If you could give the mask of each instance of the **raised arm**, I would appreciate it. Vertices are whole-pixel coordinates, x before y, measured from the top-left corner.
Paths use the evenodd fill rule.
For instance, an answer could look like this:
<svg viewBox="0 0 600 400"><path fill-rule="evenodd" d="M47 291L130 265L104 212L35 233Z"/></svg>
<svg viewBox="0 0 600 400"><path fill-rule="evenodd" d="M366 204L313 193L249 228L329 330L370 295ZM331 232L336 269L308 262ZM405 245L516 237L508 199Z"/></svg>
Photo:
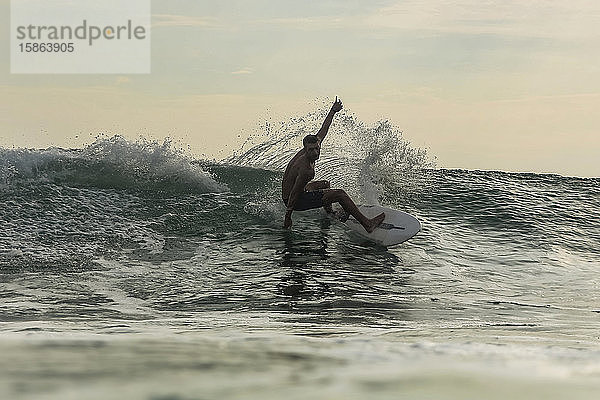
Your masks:
<svg viewBox="0 0 600 400"><path fill-rule="evenodd" d="M342 102L336 97L335 101L332 106L332 107L324 121L320 129L317 134L320 142L322 142L328 132L330 126L333 120L334 115L342 109Z"/></svg>

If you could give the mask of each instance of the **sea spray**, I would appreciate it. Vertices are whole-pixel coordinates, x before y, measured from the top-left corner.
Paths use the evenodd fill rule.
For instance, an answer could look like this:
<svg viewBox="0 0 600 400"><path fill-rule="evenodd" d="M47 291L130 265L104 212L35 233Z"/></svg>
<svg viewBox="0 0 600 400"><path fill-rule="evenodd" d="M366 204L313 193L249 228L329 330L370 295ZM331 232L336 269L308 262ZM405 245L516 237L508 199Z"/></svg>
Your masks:
<svg viewBox="0 0 600 400"><path fill-rule="evenodd" d="M424 182L420 179L426 174L425 170L434 167L435 163L424 149L414 147L402 136L402 132L388 120L381 120L372 125L360 121L356 115L345 109L337 114L323 143L320 159L317 163L315 179L328 179L333 187L345 189L356 201L363 203L378 204L385 192L398 190L398 183L409 192ZM267 121L255 133L251 135L240 149L223 161L228 164L283 171L289 161L302 146L302 139L305 135L316 134L328 112L327 104L323 104L319 111L277 122Z"/></svg>

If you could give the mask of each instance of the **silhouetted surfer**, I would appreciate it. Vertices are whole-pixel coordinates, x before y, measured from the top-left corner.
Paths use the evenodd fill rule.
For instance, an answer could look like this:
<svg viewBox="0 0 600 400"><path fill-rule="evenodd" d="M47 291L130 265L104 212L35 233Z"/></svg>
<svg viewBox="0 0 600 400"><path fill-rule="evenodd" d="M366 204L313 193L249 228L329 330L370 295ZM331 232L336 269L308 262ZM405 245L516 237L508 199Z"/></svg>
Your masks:
<svg viewBox="0 0 600 400"><path fill-rule="evenodd" d="M282 198L287 207L284 224L284 228L289 228L292 224L291 216L293 211L302 211L310 209L324 207L327 212L332 212L331 204L335 202L339 203L347 213L355 217L370 234L385 218L386 214L382 213L371 219L362 214L349 196L341 189L330 189L329 181L311 181L315 175L314 164L320 155L321 143L327 134L335 114L342 109L342 102L336 97L335 101L322 126L316 135L307 135L303 140L303 148L289 162L285 171L282 183Z"/></svg>

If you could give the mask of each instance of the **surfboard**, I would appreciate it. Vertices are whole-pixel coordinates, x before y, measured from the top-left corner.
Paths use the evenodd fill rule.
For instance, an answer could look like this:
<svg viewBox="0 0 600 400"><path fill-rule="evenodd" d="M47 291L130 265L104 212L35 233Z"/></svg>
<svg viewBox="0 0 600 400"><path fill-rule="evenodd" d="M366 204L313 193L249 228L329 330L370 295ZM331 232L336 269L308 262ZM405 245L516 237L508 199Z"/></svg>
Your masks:
<svg viewBox="0 0 600 400"><path fill-rule="evenodd" d="M397 210L385 207L373 205L361 205L357 207L367 218L372 218L382 212L385 212L385 220L372 233L368 233L354 217L350 216L344 223L349 229L365 238L373 241L387 247L399 244L408 240L418 233L421 229L421 224L415 217L407 213Z"/></svg>

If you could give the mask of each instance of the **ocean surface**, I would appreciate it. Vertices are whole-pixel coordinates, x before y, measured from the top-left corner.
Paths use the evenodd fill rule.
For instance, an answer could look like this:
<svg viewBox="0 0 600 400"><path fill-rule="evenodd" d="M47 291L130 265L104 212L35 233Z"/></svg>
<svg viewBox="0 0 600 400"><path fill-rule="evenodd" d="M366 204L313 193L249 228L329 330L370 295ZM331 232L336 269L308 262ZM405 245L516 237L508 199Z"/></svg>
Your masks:
<svg viewBox="0 0 600 400"><path fill-rule="evenodd" d="M598 399L600 386L600 179L517 173L437 169L426 151L412 148L388 122L368 128L351 117L340 118L324 144L316 175L349 192L359 203L377 203L409 212L421 220L423 231L398 247L384 248L349 234L343 224L327 219L320 210L295 213L292 230L282 230L284 207L280 199L281 171L319 115L274 126L255 136L232 156L219 162L194 158L171 142L131 141L120 137L102 138L82 149L0 149L0 398L5 399L408 399Z"/></svg>

